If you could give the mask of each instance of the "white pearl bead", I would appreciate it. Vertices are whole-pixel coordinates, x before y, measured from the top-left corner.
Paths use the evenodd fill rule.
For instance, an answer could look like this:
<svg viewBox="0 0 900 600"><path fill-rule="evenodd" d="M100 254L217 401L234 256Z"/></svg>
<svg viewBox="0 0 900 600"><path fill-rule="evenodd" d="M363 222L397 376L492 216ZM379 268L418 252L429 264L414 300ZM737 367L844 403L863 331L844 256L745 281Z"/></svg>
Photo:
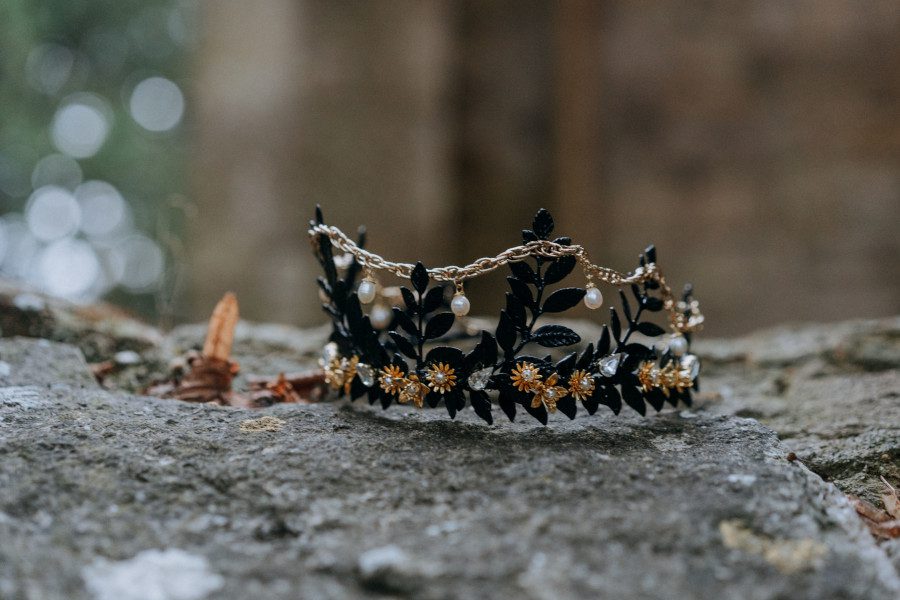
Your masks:
<svg viewBox="0 0 900 600"><path fill-rule="evenodd" d="M369 316L372 326L377 329L384 329L389 325L393 317L392 311L387 307L379 303L372 307Z"/></svg>
<svg viewBox="0 0 900 600"><path fill-rule="evenodd" d="M688 346L687 340L681 335L676 335L678 336L673 336L669 343L669 349L674 356L679 357L685 354L687 350Z"/></svg>
<svg viewBox="0 0 900 600"><path fill-rule="evenodd" d="M470 303L466 296L458 293L451 301L451 311L457 316L461 317L467 315L470 309Z"/></svg>
<svg viewBox="0 0 900 600"><path fill-rule="evenodd" d="M592 286L587 288L584 298L584 302L587 307L592 310L600 308L603 303L603 298L602 294L598 288Z"/></svg>
<svg viewBox="0 0 900 600"><path fill-rule="evenodd" d="M361 282L358 287L357 294L361 303L368 304L374 300L376 293L376 286L374 281L366 279Z"/></svg>

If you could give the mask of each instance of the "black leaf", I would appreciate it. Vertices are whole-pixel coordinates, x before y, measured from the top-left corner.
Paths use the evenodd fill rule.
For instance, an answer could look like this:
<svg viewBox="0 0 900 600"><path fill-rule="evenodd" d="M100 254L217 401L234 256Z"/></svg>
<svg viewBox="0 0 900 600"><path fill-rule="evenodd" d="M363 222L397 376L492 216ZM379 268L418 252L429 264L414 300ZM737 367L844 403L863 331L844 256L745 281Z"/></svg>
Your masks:
<svg viewBox="0 0 900 600"><path fill-rule="evenodd" d="M555 261L548 267L544 276L544 281L545 285L550 285L559 282L569 275L577 264L577 262L574 256L565 256Z"/></svg>
<svg viewBox="0 0 900 600"><path fill-rule="evenodd" d="M639 306L643 306L643 297L637 284L631 284L630 288L635 299Z"/></svg>
<svg viewBox="0 0 900 600"><path fill-rule="evenodd" d="M410 316L405 312L394 306L393 311L395 318L395 322L405 331L412 336L418 336L419 332L417 327Z"/></svg>
<svg viewBox="0 0 900 600"><path fill-rule="evenodd" d="M401 294L404 300L407 310L411 314L416 314L418 310L418 304L415 296L411 290L404 286L400 287Z"/></svg>
<svg viewBox="0 0 900 600"><path fill-rule="evenodd" d="M630 357L633 357L641 359L649 359L653 357L654 353L652 349L644 345L637 343L630 343L625 345L620 349Z"/></svg>
<svg viewBox="0 0 900 600"><path fill-rule="evenodd" d="M579 288L571 287L569 288L563 288L555 291L547 298L542 307L542 312L556 313L568 310L574 307L582 300L586 293L585 289Z"/></svg>
<svg viewBox="0 0 900 600"><path fill-rule="evenodd" d="M578 353L572 352L556 363L555 369L561 379L567 379L574 369L577 355Z"/></svg>
<svg viewBox="0 0 900 600"><path fill-rule="evenodd" d="M692 406L693 398L692 399L692 394L690 390L686 390L683 394L682 396L682 400L685 405L689 407Z"/></svg>
<svg viewBox="0 0 900 600"><path fill-rule="evenodd" d="M579 335L567 327L559 325L546 325L535 330L529 340L547 348L566 346L578 343L581 339Z"/></svg>
<svg viewBox="0 0 900 600"><path fill-rule="evenodd" d="M508 388L503 388L500 392L498 399L499 406L503 411L511 422L514 421L517 411L514 391Z"/></svg>
<svg viewBox="0 0 900 600"><path fill-rule="evenodd" d="M411 274L410 279L414 288L420 295L425 293L429 282L429 276L425 267L421 262L417 262Z"/></svg>
<svg viewBox="0 0 900 600"><path fill-rule="evenodd" d="M511 352L516 341L517 335L514 323L504 309L500 314L498 325L496 331L496 340L500 347L507 353Z"/></svg>
<svg viewBox="0 0 900 600"><path fill-rule="evenodd" d="M589 415L595 414L599 406L599 400L593 397L589 397L582 400L582 404L587 411Z"/></svg>
<svg viewBox="0 0 900 600"><path fill-rule="evenodd" d="M438 346L431 349L426 355L425 360L430 363L441 362L448 363L453 366L457 366L463 359L463 352L457 348L449 346Z"/></svg>
<svg viewBox="0 0 900 600"><path fill-rule="evenodd" d="M618 316L617 312L614 308L610 308L610 325L612 336L616 341L617 343L620 342L621 336L621 323Z"/></svg>
<svg viewBox="0 0 900 600"><path fill-rule="evenodd" d="M523 229L522 234L523 242L527 244L528 243L534 241L538 241L538 237L535 232L529 229Z"/></svg>
<svg viewBox="0 0 900 600"><path fill-rule="evenodd" d="M493 335L486 331L482 331L482 339L479 344L484 348L484 353L482 359L482 364L489 365L493 365L496 363L498 354L497 349L497 343Z"/></svg>
<svg viewBox="0 0 900 600"><path fill-rule="evenodd" d="M526 324L526 315L525 308L521 300L511 293L506 293L506 310L516 325L520 329L524 329Z"/></svg>
<svg viewBox="0 0 900 600"><path fill-rule="evenodd" d="M627 404L642 416L646 416L646 407L643 397L638 389L630 385L626 385L622 384L622 398L625 402Z"/></svg>
<svg viewBox="0 0 900 600"><path fill-rule="evenodd" d="M611 385L603 386L598 388L600 391L600 403L607 406L617 415L620 413L622 405L621 396L617 388Z"/></svg>
<svg viewBox="0 0 900 600"><path fill-rule="evenodd" d="M435 339L447 333L454 323L455 315L451 312L445 312L437 314L430 319L426 325L424 335L425 339Z"/></svg>
<svg viewBox="0 0 900 600"><path fill-rule="evenodd" d="M657 312L663 309L663 301L659 298L652 297L648 296L642 296L642 306L648 311L653 312Z"/></svg>
<svg viewBox="0 0 900 600"><path fill-rule="evenodd" d="M542 208L537 213L534 219L532 227L535 234L541 239L548 239L554 228L554 222L552 217L546 209Z"/></svg>
<svg viewBox="0 0 900 600"><path fill-rule="evenodd" d="M610 347L610 334L609 329L605 324L602 329L602 333L595 350L595 356L599 357L608 354Z"/></svg>
<svg viewBox="0 0 900 600"><path fill-rule="evenodd" d="M661 390L657 389L653 389L645 395L646 401L653 407L655 411L659 412L663 407L666 401L666 397Z"/></svg>
<svg viewBox="0 0 900 600"><path fill-rule="evenodd" d="M574 419L577 412L577 405L575 400L572 396L567 396L557 401L557 409L570 419Z"/></svg>
<svg viewBox="0 0 900 600"><path fill-rule="evenodd" d="M644 253L650 263L655 263L657 259L656 249L654 245L650 245L645 249Z"/></svg>
<svg viewBox="0 0 900 600"><path fill-rule="evenodd" d="M389 331L389 335L396 345L399 351L406 356L414 360L418 358L418 355L416 349L410 341L402 335L394 331Z"/></svg>
<svg viewBox="0 0 900 600"><path fill-rule="evenodd" d="M323 213L320 205L317 204L315 210L315 223L318 224L324 224Z"/></svg>
<svg viewBox="0 0 900 600"><path fill-rule="evenodd" d="M644 335L650 337L654 337L662 335L666 332L662 327L651 322L642 322L637 325L637 331Z"/></svg>
<svg viewBox="0 0 900 600"><path fill-rule="evenodd" d="M471 391L469 396L471 405L477 416L478 416L490 425L493 423L492 411L492 407L489 395L483 391Z"/></svg>
<svg viewBox="0 0 900 600"><path fill-rule="evenodd" d="M446 394L443 396L446 410L447 410L449 416L453 419L455 418L457 411L459 407L458 399L455 395L462 395L462 392L458 390Z"/></svg>
<svg viewBox="0 0 900 600"><path fill-rule="evenodd" d="M426 293L423 300L423 313L426 314L433 312L443 304L444 294L444 286L435 286Z"/></svg>
<svg viewBox="0 0 900 600"><path fill-rule="evenodd" d="M442 400L443 396L432 391L426 394L425 399L426 404L431 408L436 408L440 402Z"/></svg>
<svg viewBox="0 0 900 600"><path fill-rule="evenodd" d="M627 322L632 324L633 318L631 308L626 296L622 290L619 290L623 313Z"/></svg>
<svg viewBox="0 0 900 600"><path fill-rule="evenodd" d="M562 236L557 238L553 240L554 243L562 245L570 245L572 241L571 237L566 236Z"/></svg>
<svg viewBox="0 0 900 600"><path fill-rule="evenodd" d="M536 279L535 274L531 266L524 262L511 262L509 265L510 269L515 277L527 283L535 283Z"/></svg>
<svg viewBox="0 0 900 600"><path fill-rule="evenodd" d="M593 343L589 343L578 359L576 364L576 368L582 370L588 369L593 359L594 351Z"/></svg>
<svg viewBox="0 0 900 600"><path fill-rule="evenodd" d="M548 414L546 409L542 404L536 408L532 408L531 403L527 403L522 406L526 412L546 426L548 422Z"/></svg>
<svg viewBox="0 0 900 600"><path fill-rule="evenodd" d="M523 280L513 277L506 277L513 294L527 307L532 307L534 304L534 300L529 286Z"/></svg>

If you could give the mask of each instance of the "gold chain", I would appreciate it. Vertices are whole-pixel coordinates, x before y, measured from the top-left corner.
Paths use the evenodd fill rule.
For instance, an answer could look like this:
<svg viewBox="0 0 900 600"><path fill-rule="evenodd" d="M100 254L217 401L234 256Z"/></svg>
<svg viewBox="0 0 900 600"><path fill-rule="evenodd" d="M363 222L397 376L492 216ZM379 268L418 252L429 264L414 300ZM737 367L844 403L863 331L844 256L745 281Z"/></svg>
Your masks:
<svg viewBox="0 0 900 600"><path fill-rule="evenodd" d="M658 282L665 309L670 313L670 319L674 327L679 316L672 292L656 263L650 263L628 274L592 263L585 248L579 245L563 245L543 239L507 249L494 257L483 257L463 267L450 266L427 269L429 276L436 281L452 282L460 289L463 281L491 272L502 266L534 257L549 258L575 257L581 264L587 280L591 284L594 278L617 287L654 280ZM360 247L337 227L316 223L308 231L312 242L320 234L329 238L333 246L352 255L365 271L384 270L402 278L409 278L414 268L412 264L389 261L378 255Z"/></svg>

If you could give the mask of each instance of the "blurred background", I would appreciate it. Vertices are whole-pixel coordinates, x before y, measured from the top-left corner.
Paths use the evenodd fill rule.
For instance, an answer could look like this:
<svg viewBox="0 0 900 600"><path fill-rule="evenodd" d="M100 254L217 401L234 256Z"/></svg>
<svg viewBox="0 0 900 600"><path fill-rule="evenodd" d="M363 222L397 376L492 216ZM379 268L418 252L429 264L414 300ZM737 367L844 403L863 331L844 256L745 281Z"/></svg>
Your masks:
<svg viewBox="0 0 900 600"><path fill-rule="evenodd" d="M896 0L781 2L474 1L174 0L6 0L0 4L0 274L77 301L108 299L163 325L206 317L224 290L237 292L245 318L303 324L322 322L305 228L316 203L322 204L327 221L350 231L367 224L371 249L397 260L460 264L514 245L539 206L552 210L559 235L571 235L605 265L632 270L644 245L655 242L669 280L694 282L712 335L730 335L785 321L872 317L900 313L900 8ZM471 284L473 312L494 312L502 301L500 275Z"/></svg>

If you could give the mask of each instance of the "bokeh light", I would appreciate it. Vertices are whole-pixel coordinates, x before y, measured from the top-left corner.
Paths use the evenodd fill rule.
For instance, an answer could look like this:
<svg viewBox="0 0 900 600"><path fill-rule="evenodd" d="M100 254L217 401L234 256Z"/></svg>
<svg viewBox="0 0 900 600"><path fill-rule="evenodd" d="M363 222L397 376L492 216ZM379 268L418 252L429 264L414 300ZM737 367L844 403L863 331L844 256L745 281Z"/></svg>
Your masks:
<svg viewBox="0 0 900 600"><path fill-rule="evenodd" d="M32 172L31 183L34 189L49 185L56 185L73 190L82 182L82 171L77 161L64 154L53 153L38 161Z"/></svg>
<svg viewBox="0 0 900 600"><path fill-rule="evenodd" d="M75 196L80 206L82 215L81 226L81 232L92 238L108 238L127 229L131 225L129 208L117 189L107 182L101 181L88 181L79 186L75 191Z"/></svg>
<svg viewBox="0 0 900 600"><path fill-rule="evenodd" d="M73 235L78 229L81 223L81 210L75 197L66 189L56 186L45 186L35 191L27 203L25 213L28 226L35 238L41 241L48 242Z"/></svg>
<svg viewBox="0 0 900 600"><path fill-rule="evenodd" d="M104 143L109 133L111 125L108 115L110 111L105 109L105 102L97 96L88 94L79 94L77 99L72 99L65 101L56 112L51 128L52 139L57 149L75 158L87 158L96 154Z"/></svg>
<svg viewBox="0 0 900 600"><path fill-rule="evenodd" d="M184 109L184 98L180 89L174 82L162 77L151 77L140 82L134 89L131 96L129 106L132 117L140 125L149 131L160 132L170 130L180 122Z"/></svg>
<svg viewBox="0 0 900 600"><path fill-rule="evenodd" d="M83 240L65 239L53 243L41 250L37 263L40 287L51 294L72 299L82 299L94 285L100 274L100 266L96 254L90 244Z"/></svg>

